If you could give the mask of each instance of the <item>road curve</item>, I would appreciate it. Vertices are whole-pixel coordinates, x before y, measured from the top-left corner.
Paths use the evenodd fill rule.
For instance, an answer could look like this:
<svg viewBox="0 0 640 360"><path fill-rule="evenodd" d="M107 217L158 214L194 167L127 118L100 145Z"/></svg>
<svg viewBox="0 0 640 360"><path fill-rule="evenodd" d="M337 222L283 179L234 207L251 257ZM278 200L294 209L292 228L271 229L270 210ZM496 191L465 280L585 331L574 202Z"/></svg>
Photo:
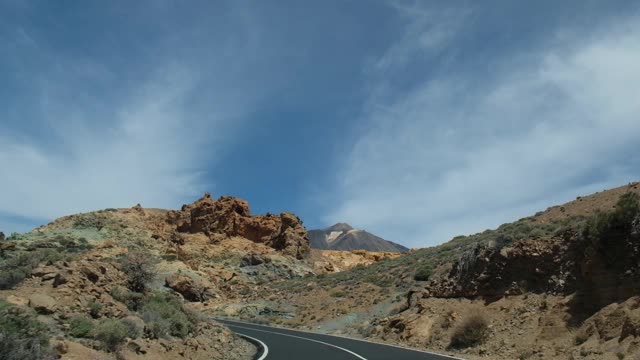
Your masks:
<svg viewBox="0 0 640 360"><path fill-rule="evenodd" d="M296 359L313 360L323 360L327 359L336 360L451 360L457 358L437 354L377 343L335 336L298 331L223 319L215 319L224 324L236 333L245 335L260 341L268 347L268 353L262 359L267 360L292 360Z"/></svg>

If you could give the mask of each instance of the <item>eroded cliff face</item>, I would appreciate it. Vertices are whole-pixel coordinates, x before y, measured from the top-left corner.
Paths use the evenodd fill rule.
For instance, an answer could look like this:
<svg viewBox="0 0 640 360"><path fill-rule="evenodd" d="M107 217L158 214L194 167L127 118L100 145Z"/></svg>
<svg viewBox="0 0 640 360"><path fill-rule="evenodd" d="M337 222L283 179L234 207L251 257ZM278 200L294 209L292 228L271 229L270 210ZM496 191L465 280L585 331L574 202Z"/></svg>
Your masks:
<svg viewBox="0 0 640 360"><path fill-rule="evenodd" d="M447 276L431 281L423 290L425 296L444 298L473 298L480 297L488 299L527 293L562 295L576 294L582 304L582 311L592 313L613 302L622 301L640 293L640 232L636 229L640 216L633 220L631 229L615 238L607 237L595 243L576 230L568 230L558 237L520 241L511 246L502 248L475 248L456 262Z"/></svg>
<svg viewBox="0 0 640 360"><path fill-rule="evenodd" d="M220 234L230 237L236 236L245 238L254 242L263 244L298 259L305 259L309 253L309 243L307 232L299 218L291 213L284 212L278 215L272 214L251 216L248 202L242 199L226 196L221 197L217 200L213 200L207 192L203 197L192 204L183 206L180 211L173 211L168 214L168 222L175 225L178 232L187 233L203 233L213 239Z"/></svg>

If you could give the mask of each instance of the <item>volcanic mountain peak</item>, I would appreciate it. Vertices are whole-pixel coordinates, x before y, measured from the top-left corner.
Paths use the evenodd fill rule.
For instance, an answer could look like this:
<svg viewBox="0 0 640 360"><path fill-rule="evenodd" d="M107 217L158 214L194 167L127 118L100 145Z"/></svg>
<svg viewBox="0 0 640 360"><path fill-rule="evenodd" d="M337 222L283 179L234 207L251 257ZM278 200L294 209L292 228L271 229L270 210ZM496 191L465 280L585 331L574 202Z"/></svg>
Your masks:
<svg viewBox="0 0 640 360"><path fill-rule="evenodd" d="M350 230L354 230L354 228L350 225L346 223L337 223L325 229L325 231L332 232L345 232Z"/></svg>
<svg viewBox="0 0 640 360"><path fill-rule="evenodd" d="M328 250L364 250L376 252L405 252L409 250L406 247L389 241L363 230L355 229L347 223L339 223L321 230L310 230L308 233L311 247L314 248Z"/></svg>

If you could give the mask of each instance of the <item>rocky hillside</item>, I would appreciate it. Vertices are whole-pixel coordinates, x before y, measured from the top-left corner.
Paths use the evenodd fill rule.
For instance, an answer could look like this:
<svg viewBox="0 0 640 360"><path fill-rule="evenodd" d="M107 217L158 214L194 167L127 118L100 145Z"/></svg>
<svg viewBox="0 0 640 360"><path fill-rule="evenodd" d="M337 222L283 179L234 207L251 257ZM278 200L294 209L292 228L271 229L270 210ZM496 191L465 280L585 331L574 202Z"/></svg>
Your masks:
<svg viewBox="0 0 640 360"><path fill-rule="evenodd" d="M329 333L337 333L428 349L470 359L523 359L542 358L565 359L631 359L640 355L640 184L636 183L586 196L485 232L455 238L440 246L403 253L310 249L306 230L299 219L291 213L252 215L245 200L231 197L212 198L209 194L179 210L146 209L138 205L128 209L110 209L68 216L24 234L14 234L0 241L0 354L14 354L19 359L40 359L55 355L65 359L105 358L250 359L256 349L210 319L208 315L227 316ZM332 243L354 230L344 223L322 232Z"/></svg>
<svg viewBox="0 0 640 360"><path fill-rule="evenodd" d="M139 205L129 209L110 209L64 217L25 234L15 234L0 241L0 353L12 359L44 359L53 355L66 359L121 358L132 359L158 358L167 359L252 359L255 347L202 315L204 310L224 304L243 303L254 287L284 278L299 277L313 273L306 231L297 217L289 213L252 216L246 201L228 196L213 200L208 193L201 199L176 211L144 208Z"/></svg>
<svg viewBox="0 0 640 360"><path fill-rule="evenodd" d="M282 291L271 293L282 304L289 304L291 318L269 319L291 326L346 334L444 352L465 358L520 359L542 358L565 359L622 359L640 357L640 184L633 183L618 188L582 197L563 205L551 207L532 216L474 235L457 237L438 247L421 249L403 256L385 259L367 266L357 266L347 271L319 276L314 279L293 280L273 285ZM321 307L306 306L314 301L321 302Z"/></svg>
<svg viewBox="0 0 640 360"><path fill-rule="evenodd" d="M409 249L401 245L381 238L366 231L355 229L345 223L339 223L325 229L319 230L310 230L308 233L311 247L316 249L349 251L356 250L364 250L372 252L407 252Z"/></svg>

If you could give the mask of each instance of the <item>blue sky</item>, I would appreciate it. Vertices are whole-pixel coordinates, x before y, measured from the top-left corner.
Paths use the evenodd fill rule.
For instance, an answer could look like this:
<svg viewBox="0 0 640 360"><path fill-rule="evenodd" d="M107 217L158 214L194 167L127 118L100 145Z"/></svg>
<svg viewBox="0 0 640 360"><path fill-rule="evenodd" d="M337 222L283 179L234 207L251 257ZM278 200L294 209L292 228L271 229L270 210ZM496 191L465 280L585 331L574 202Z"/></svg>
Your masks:
<svg viewBox="0 0 640 360"><path fill-rule="evenodd" d="M415 1L109 1L57 2L0 0L0 231L25 231L65 214L111 207L127 207L139 203L147 207L179 208L209 190L214 196L233 195L248 199L254 213L294 211L311 229L343 221L411 247L435 245L458 235L482 231L582 195L640 179L640 93L640 4L632 1L443 2Z"/></svg>

